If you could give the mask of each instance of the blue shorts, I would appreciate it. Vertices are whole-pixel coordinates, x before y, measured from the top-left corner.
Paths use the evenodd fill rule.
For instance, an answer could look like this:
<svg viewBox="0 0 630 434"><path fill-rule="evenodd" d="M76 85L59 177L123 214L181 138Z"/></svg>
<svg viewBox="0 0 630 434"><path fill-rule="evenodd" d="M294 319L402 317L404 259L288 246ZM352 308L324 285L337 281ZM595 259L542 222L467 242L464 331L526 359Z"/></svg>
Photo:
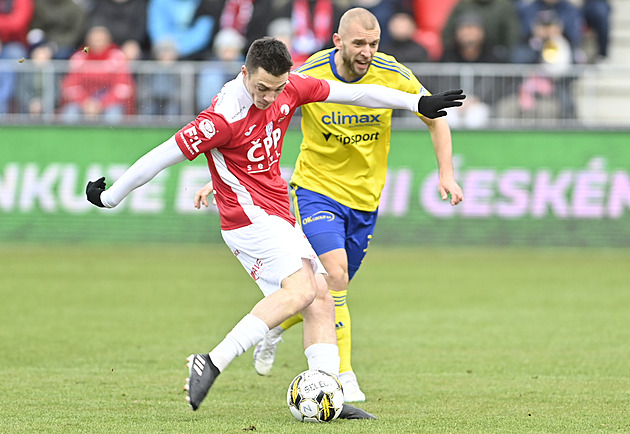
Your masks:
<svg viewBox="0 0 630 434"><path fill-rule="evenodd" d="M294 200L294 211L302 229L318 256L324 253L337 249L345 249L347 254L349 279L351 279L359 268L364 257L373 234L377 218L378 210L371 212L356 210L341 204L327 196L299 187L294 186L292 193Z"/></svg>

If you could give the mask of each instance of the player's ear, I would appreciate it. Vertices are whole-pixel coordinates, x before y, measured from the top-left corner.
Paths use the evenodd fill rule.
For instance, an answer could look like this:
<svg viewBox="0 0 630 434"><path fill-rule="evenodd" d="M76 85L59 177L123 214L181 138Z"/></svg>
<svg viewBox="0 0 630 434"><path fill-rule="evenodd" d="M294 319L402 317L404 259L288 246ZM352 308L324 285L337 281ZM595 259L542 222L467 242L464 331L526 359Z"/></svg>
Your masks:
<svg viewBox="0 0 630 434"><path fill-rule="evenodd" d="M247 78L248 72L247 67L244 65L243 64L241 70L244 77L245 78Z"/></svg>
<svg viewBox="0 0 630 434"><path fill-rule="evenodd" d="M340 33L334 33L332 39L334 44L336 48L340 49L341 47L341 36L338 34Z"/></svg>

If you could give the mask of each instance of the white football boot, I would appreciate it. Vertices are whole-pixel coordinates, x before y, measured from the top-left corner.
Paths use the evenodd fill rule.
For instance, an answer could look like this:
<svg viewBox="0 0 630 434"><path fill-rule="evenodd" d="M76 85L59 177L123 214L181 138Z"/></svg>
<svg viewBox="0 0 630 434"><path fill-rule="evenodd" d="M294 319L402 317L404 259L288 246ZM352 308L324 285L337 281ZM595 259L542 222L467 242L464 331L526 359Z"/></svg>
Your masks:
<svg viewBox="0 0 630 434"><path fill-rule="evenodd" d="M361 390L358 383L356 376L353 371L347 371L339 374L339 379L342 385L344 397L344 402L364 402L366 398L365 394Z"/></svg>
<svg viewBox="0 0 630 434"><path fill-rule="evenodd" d="M269 375L274 363L277 347L282 338L281 336L284 331L279 325L269 331L262 340L256 347L253 354L255 371L260 375L264 376Z"/></svg>

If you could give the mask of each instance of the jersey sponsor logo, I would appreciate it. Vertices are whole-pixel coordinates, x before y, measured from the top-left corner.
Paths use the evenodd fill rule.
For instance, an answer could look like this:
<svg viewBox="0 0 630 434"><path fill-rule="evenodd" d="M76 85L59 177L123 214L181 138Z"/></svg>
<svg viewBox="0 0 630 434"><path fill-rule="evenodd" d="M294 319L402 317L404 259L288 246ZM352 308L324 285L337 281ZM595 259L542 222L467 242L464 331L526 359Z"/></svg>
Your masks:
<svg viewBox="0 0 630 434"><path fill-rule="evenodd" d="M281 140L282 133L280 128L273 129L273 122L270 122L266 127L267 136L261 139L260 137L254 140L250 141L251 146L247 152L247 158L252 164L247 164L247 169L248 173L253 173L266 172L275 164L279 161L281 154L278 146Z"/></svg>
<svg viewBox="0 0 630 434"><path fill-rule="evenodd" d="M195 154L199 153L198 145L202 143L202 141L199 137L199 134L196 127L193 125L180 132L180 138L187 148L190 153Z"/></svg>
<svg viewBox="0 0 630 434"><path fill-rule="evenodd" d="M244 134L246 136L250 136L253 131L253 129L258 125L256 124L252 125Z"/></svg>
<svg viewBox="0 0 630 434"><path fill-rule="evenodd" d="M372 132L374 133L369 133L350 135L337 135L336 138L343 146L351 144L354 145L363 142L373 141L378 140L379 136L379 132ZM324 132L324 136L328 142L328 137L330 137L330 132L327 136Z"/></svg>
<svg viewBox="0 0 630 434"><path fill-rule="evenodd" d="M380 124L380 114L374 115L370 114L370 115L365 114L361 115L355 114L344 114L338 111L323 115L321 118L322 123L329 125L359 125L357 124L365 125Z"/></svg>
<svg viewBox="0 0 630 434"><path fill-rule="evenodd" d="M211 120L205 119L199 123L199 128L204 135L207 139L211 139L216 133L217 131L214 124Z"/></svg>
<svg viewBox="0 0 630 434"><path fill-rule="evenodd" d="M327 211L319 211L314 214L308 217L303 218L302 221L302 225L305 225L312 222L324 220L328 221L332 221L335 219L335 215L331 212Z"/></svg>

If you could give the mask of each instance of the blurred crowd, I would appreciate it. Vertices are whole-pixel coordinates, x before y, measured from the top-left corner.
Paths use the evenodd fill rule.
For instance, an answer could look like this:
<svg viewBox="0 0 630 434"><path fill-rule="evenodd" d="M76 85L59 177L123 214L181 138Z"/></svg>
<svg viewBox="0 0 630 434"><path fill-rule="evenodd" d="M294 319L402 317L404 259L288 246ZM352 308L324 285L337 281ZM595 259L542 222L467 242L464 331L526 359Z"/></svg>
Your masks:
<svg viewBox="0 0 630 434"><path fill-rule="evenodd" d="M0 0L0 59L30 60L36 71L19 80L15 68L0 68L0 114L9 112L37 114L42 112L42 88L48 85L46 77L35 72L51 60L68 60L68 71L56 84L55 106L60 118L69 123L78 122L82 117L99 115L111 122L121 121L126 114L175 115L180 112L179 76L170 72L179 60L223 62L227 65L242 61L249 44L260 36L271 35L287 42L297 67L318 50L332 46L332 35L337 28L339 18L348 8L360 6L370 10L381 22L382 36L379 51L391 54L402 63L421 62L547 64L548 73L520 80L502 102L501 110L519 116L551 94L561 117L574 116L569 88L554 78L575 64L602 62L608 57L611 6L609 0L220 0ZM195 83L197 110L205 108L224 83L233 76L232 69L217 68L214 62L212 67L201 68ZM467 109L476 119L489 109L487 97L480 93L471 97L457 116L465 123ZM153 72L142 79L133 73L132 65L153 60ZM583 49L585 36L595 41L595 49L590 53ZM480 83L475 89L491 89L492 83Z"/></svg>

